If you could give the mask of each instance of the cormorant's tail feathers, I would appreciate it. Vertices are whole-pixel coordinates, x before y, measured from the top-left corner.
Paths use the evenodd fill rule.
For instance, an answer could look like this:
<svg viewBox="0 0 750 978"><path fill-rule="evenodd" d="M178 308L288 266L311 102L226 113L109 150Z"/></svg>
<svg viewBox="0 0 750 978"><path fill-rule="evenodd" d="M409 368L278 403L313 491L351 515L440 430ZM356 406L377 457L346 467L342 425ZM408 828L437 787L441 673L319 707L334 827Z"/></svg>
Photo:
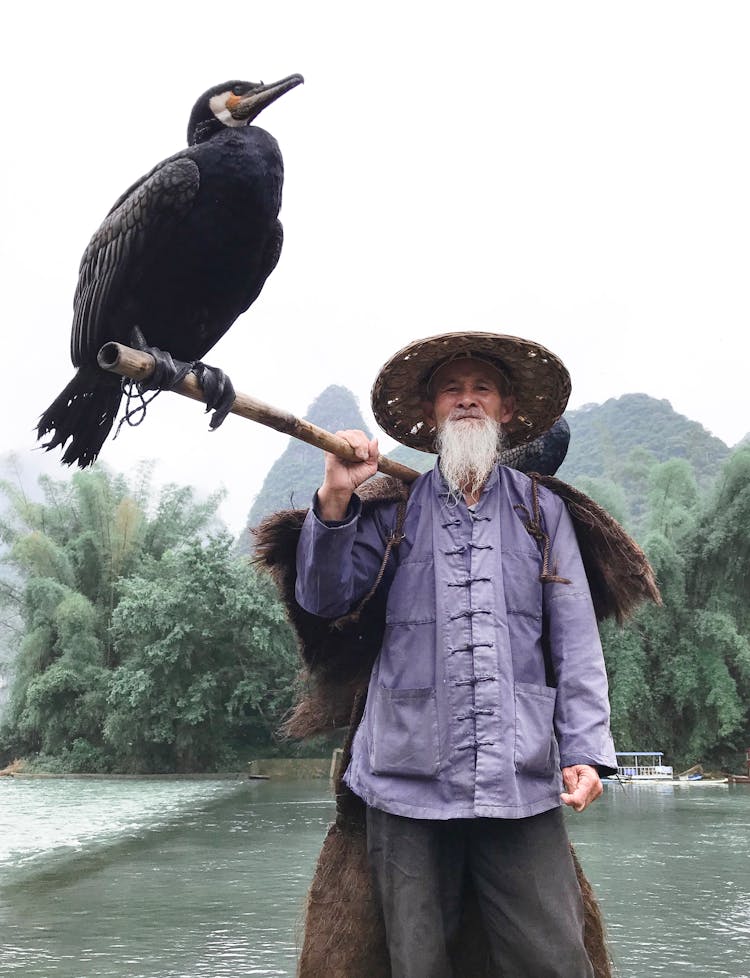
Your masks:
<svg viewBox="0 0 750 978"><path fill-rule="evenodd" d="M70 440L60 460L65 464L77 463L79 467L83 468L93 463L111 429L118 410L122 394L120 378L92 366L84 366L79 368L72 380L42 415L37 426L37 435L39 439L52 432L52 438L42 445L48 451L58 446L63 446Z"/></svg>

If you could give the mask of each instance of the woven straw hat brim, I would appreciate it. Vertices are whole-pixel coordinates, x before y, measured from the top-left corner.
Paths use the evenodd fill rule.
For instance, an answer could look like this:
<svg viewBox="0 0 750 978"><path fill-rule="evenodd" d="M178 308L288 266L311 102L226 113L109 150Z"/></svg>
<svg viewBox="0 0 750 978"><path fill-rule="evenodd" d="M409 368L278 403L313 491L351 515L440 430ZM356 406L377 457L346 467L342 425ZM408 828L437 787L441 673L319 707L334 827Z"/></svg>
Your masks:
<svg viewBox="0 0 750 978"><path fill-rule="evenodd" d="M571 385L567 369L557 356L538 343L515 336L480 332L451 332L414 341L390 358L382 368L372 388L372 408L376 421L384 431L401 444L423 451L434 452L435 430L424 421L423 404L428 397L427 382L441 362L473 355L498 361L511 382L516 405L513 419L504 425L510 448L533 440L550 428L563 414L570 395Z"/></svg>

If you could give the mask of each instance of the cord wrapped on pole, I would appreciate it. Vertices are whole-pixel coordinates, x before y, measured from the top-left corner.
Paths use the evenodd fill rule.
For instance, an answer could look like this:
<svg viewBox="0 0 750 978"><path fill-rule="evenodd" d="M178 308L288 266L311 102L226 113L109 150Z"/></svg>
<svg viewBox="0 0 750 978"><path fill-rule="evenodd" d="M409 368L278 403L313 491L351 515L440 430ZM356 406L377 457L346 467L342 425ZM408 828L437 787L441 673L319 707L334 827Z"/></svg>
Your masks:
<svg viewBox="0 0 750 978"><path fill-rule="evenodd" d="M314 424L238 391L230 412L261 424L334 454L347 461L359 461L349 443ZM109 342L100 348L97 359L99 366L103 369L138 382L148 381L154 370L155 360L151 355L116 342ZM381 455L378 460L378 471L410 484L419 476L419 472ZM204 394L196 378L191 372L174 387L175 392L197 401L205 402Z"/></svg>

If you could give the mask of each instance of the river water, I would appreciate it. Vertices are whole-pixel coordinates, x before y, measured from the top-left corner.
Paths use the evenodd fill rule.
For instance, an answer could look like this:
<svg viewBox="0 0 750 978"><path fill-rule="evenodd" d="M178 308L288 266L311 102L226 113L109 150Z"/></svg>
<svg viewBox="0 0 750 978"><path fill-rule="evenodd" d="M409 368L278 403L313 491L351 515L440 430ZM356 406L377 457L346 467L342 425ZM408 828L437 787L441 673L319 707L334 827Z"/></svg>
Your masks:
<svg viewBox="0 0 750 978"><path fill-rule="evenodd" d="M36 780L0 778L0 975L21 978L228 978L294 975L305 893L333 807L324 782ZM602 903L620 978L700 976L750 978L750 787L703 784L608 786L602 799L585 814L568 816L569 831Z"/></svg>

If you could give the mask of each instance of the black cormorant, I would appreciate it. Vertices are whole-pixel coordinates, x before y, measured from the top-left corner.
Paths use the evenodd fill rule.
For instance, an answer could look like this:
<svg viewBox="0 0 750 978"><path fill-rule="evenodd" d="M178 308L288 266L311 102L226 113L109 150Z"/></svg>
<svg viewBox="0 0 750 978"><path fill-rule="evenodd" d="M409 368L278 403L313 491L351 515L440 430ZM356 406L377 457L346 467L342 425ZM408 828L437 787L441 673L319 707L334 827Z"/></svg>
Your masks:
<svg viewBox="0 0 750 978"><path fill-rule="evenodd" d="M53 434L44 447L66 446L61 461L83 467L94 462L117 414L122 392L120 378L96 367L97 352L108 340L129 344L139 335L179 360L193 362L203 357L241 314L254 302L279 258L283 236L279 216L284 165L277 142L268 132L250 124L265 107L304 80L296 73L272 84L231 81L215 86L203 94L193 107L188 126L188 147L158 164L119 197L83 254L75 296L70 356L78 369L73 379L43 414L37 426L38 437ZM209 403L217 408L211 426L222 421L232 403L231 384L222 392L223 376L220 371Z"/></svg>
<svg viewBox="0 0 750 978"><path fill-rule="evenodd" d="M501 463L524 473L536 472L541 475L554 476L566 457L570 439L570 429L565 417L560 417L551 428L534 440L503 451L500 458Z"/></svg>

